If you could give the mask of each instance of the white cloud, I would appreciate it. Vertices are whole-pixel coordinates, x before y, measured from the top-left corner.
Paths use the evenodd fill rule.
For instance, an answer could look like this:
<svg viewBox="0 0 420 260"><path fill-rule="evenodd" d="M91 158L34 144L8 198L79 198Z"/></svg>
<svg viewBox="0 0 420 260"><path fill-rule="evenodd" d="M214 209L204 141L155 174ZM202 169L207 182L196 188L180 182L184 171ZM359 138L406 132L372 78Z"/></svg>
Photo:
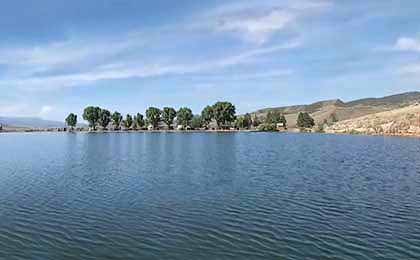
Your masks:
<svg viewBox="0 0 420 260"><path fill-rule="evenodd" d="M259 44L265 43L273 34L284 29L289 25L295 21L296 17L292 14L288 12L280 10L272 10L265 14L252 17L248 16L240 15L233 17L221 18L218 23L216 30L224 32L229 32L238 33L239 35L243 35L246 40Z"/></svg>
<svg viewBox="0 0 420 260"><path fill-rule="evenodd" d="M271 54L284 50L296 48L300 46L300 41L293 41L284 44L262 48L253 49L234 55L200 63L174 64L153 64L135 65L141 62L135 62L104 64L95 68L88 72L77 73L43 77L37 76L26 78L18 78L0 81L0 86L16 86L23 89L42 90L47 90L53 88L68 87L80 85L102 80L108 80L134 78L144 78L161 76L166 75L181 75L205 72L214 72L228 67L232 67L252 63L256 58Z"/></svg>
<svg viewBox="0 0 420 260"><path fill-rule="evenodd" d="M121 38L108 38L104 39L100 38L92 39L70 39L65 41L55 42L45 45L28 48L17 48L0 51L0 63L14 64L19 65L51 65L64 64L82 61L86 59L90 59L94 56L98 56L111 55L127 49L131 47L141 47L144 42L137 37L125 35Z"/></svg>
<svg viewBox="0 0 420 260"><path fill-rule="evenodd" d="M318 10L324 10L333 6L333 2L330 0L281 0L283 1L275 0L248 0L246 1L241 1L231 2L225 1L226 3L217 7L212 10L208 10L205 15L212 17L222 16L223 15L241 12L262 10L279 9L290 10L297 13L309 12L311 13Z"/></svg>
<svg viewBox="0 0 420 260"><path fill-rule="evenodd" d="M399 38L398 38L394 45L392 49L396 51L420 52L420 39L416 38L408 37L401 37ZM420 63L413 63L401 67L399 70L400 75L401 74L420 74Z"/></svg>
<svg viewBox="0 0 420 260"><path fill-rule="evenodd" d="M140 35L125 35L121 37L103 38L100 37L96 38L71 39L37 46L8 48L0 49L0 64L5 66L17 76L22 77L27 77L34 74L48 72L52 70L67 69L71 67L79 68L84 65L89 65L93 66L106 60L111 58L120 53L128 50L138 48L144 46L144 40L142 40Z"/></svg>
<svg viewBox="0 0 420 260"><path fill-rule="evenodd" d="M407 51L420 52L420 39L410 38L406 37L402 37L398 39L394 46L394 50L403 51Z"/></svg>
<svg viewBox="0 0 420 260"><path fill-rule="evenodd" d="M330 1L306 1L302 0L288 1L251 1L237 3L224 5L208 12L202 16L206 22L204 26L209 27L217 32L231 33L243 39L243 40L257 44L262 44L268 42L276 33L284 31L294 31L293 27L303 17L317 13L326 9L332 5Z"/></svg>
<svg viewBox="0 0 420 260"><path fill-rule="evenodd" d="M276 70L260 71L255 72L251 71L241 73L237 73L226 75L206 75L197 77L198 79L215 81L213 80L222 81L233 81L256 80L262 80L278 78L283 78L291 75L294 73L293 70L287 69L274 69Z"/></svg>
<svg viewBox="0 0 420 260"><path fill-rule="evenodd" d="M266 55L284 50L293 49L298 47L302 45L301 44L300 41L296 40L294 41L288 42L284 44L273 46L262 48L255 49L244 52L240 54L228 57L227 57L216 62L214 62L216 66L223 67L237 65L248 61L255 57L263 56Z"/></svg>
<svg viewBox="0 0 420 260"><path fill-rule="evenodd" d="M174 50L173 46L182 47L185 42L183 23L165 31L174 42L162 40L161 28L154 30L160 32L141 31L137 33L133 32L124 32L112 36L96 35L79 38L74 35L70 35L68 40L24 48L16 47L0 49L0 65L4 65L5 69L0 76L0 87L13 87L25 90L49 90L64 87L80 86L103 80L113 80L133 78L145 78L169 75L180 75L219 72L223 69L255 64L261 61L261 57L302 46L299 39L281 44L266 44L264 48L258 47L244 50L246 45L223 46L229 54L218 58L209 58L195 61L196 56L186 50ZM276 1L268 1L263 2L250 0L247 4L242 2L237 5L224 6L216 12L207 15L203 20L217 22L219 31L245 33L250 40L259 43L267 42L270 37L277 32L282 30L295 20L299 12L305 12L309 9L325 8L324 1L286 1L283 6ZM199 31L198 36L202 37L203 31ZM206 47L205 43L197 42ZM185 45L190 46L189 42Z"/></svg>
<svg viewBox="0 0 420 260"><path fill-rule="evenodd" d="M234 80L250 80L261 79L276 78L280 77L289 76L293 74L293 71L289 69L281 70L271 70L263 72L251 73L241 74L237 75L233 75L231 78Z"/></svg>

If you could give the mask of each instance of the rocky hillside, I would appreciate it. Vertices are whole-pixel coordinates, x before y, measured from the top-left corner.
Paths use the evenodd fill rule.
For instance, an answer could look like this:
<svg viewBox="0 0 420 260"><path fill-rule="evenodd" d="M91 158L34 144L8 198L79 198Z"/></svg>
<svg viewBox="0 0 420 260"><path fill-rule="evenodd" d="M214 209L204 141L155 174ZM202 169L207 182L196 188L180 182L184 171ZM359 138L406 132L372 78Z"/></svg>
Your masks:
<svg viewBox="0 0 420 260"><path fill-rule="evenodd" d="M410 92L406 93L379 98L370 98L357 100L349 102L344 102L338 99L318 102L312 104L282 107L264 109L251 113L263 119L269 111L277 111L285 114L289 127L291 128L295 127L296 122L299 112L308 112L315 120L316 124L323 124L325 121L331 124L338 121L342 121L357 118L364 116L401 108L420 102L420 92Z"/></svg>
<svg viewBox="0 0 420 260"><path fill-rule="evenodd" d="M378 113L338 122L326 128L324 132L331 133L344 133L361 134L384 135L407 135L420 136L420 104L413 104L405 107Z"/></svg>

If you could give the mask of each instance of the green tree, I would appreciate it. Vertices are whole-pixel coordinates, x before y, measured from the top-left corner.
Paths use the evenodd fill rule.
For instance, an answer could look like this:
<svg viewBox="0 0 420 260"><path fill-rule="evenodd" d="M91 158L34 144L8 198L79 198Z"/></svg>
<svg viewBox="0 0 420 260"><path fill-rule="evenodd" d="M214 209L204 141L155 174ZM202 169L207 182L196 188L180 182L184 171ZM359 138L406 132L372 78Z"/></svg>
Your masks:
<svg viewBox="0 0 420 260"><path fill-rule="evenodd" d="M318 124L315 129L316 132L321 133L325 133L325 127L323 123L322 124Z"/></svg>
<svg viewBox="0 0 420 260"><path fill-rule="evenodd" d="M202 127L203 125L202 119L201 116L197 115L196 115L192 118L191 123L191 127L194 129L198 129Z"/></svg>
<svg viewBox="0 0 420 260"><path fill-rule="evenodd" d="M247 112L244 116L244 128L249 129L252 125L252 119L250 114L248 113Z"/></svg>
<svg viewBox="0 0 420 260"><path fill-rule="evenodd" d="M177 113L175 109L171 107L164 107L162 111L162 120L168 127L168 129L172 129L172 126L177 115Z"/></svg>
<svg viewBox="0 0 420 260"><path fill-rule="evenodd" d="M280 123L281 118L281 114L279 112L275 111L269 111L266 116L266 118L265 123L268 124L275 124Z"/></svg>
<svg viewBox="0 0 420 260"><path fill-rule="evenodd" d="M105 109L101 109L99 117L99 123L103 129L106 129L111 121L111 115L110 111L109 111Z"/></svg>
<svg viewBox="0 0 420 260"><path fill-rule="evenodd" d="M306 112L302 113L303 112L299 113L297 121L297 126L300 128L312 128L315 124L315 122L313 118Z"/></svg>
<svg viewBox="0 0 420 260"><path fill-rule="evenodd" d="M111 120L112 118L112 123L115 129L118 130L120 129L121 123L123 118L121 114L119 112L115 111L112 115Z"/></svg>
<svg viewBox="0 0 420 260"><path fill-rule="evenodd" d="M101 109L98 107L89 106L84 109L83 118L84 120L88 121L90 127L94 130L96 130L96 126L100 117L100 113Z"/></svg>
<svg viewBox="0 0 420 260"><path fill-rule="evenodd" d="M192 110L186 107L182 107L184 108L180 108L177 113L177 123L185 128L190 125L192 118L193 120L193 115Z"/></svg>
<svg viewBox="0 0 420 260"><path fill-rule="evenodd" d="M159 125L160 120L161 122L161 110L157 108L153 107L149 107L146 111L146 115L147 121L156 129Z"/></svg>
<svg viewBox="0 0 420 260"><path fill-rule="evenodd" d="M144 128L145 124L143 115L139 113L137 113L137 114L134 118L134 123L135 127L140 129Z"/></svg>
<svg viewBox="0 0 420 260"><path fill-rule="evenodd" d="M133 118L132 128L133 130L137 130L137 115L134 115Z"/></svg>
<svg viewBox="0 0 420 260"><path fill-rule="evenodd" d="M266 124L273 124L273 115L272 111L268 111L268 113L266 115L264 122Z"/></svg>
<svg viewBox="0 0 420 260"><path fill-rule="evenodd" d="M67 125L68 126L69 126L72 131L75 126L76 128L77 123L77 115L76 115L72 113L70 113L65 120L65 121Z"/></svg>
<svg viewBox="0 0 420 260"><path fill-rule="evenodd" d="M336 113L334 111L330 116L332 124L333 123L335 123L339 121L339 120Z"/></svg>
<svg viewBox="0 0 420 260"><path fill-rule="evenodd" d="M213 114L213 110L212 106L206 106L203 110L201 114L201 118L203 125L207 128L208 128L210 124L213 119L214 115Z"/></svg>
<svg viewBox="0 0 420 260"><path fill-rule="evenodd" d="M254 117L252 121L252 126L254 127L258 127L261 123L258 117L256 116L258 115L254 115Z"/></svg>
<svg viewBox="0 0 420 260"><path fill-rule="evenodd" d="M243 116L239 116L239 118L238 116L235 122L235 128L239 128L240 129L245 128L245 118Z"/></svg>
<svg viewBox="0 0 420 260"><path fill-rule="evenodd" d="M215 119L219 128L225 128L231 125L231 123L235 121L236 117L235 115L236 113L236 109L234 105L229 102L216 102L218 103L214 104L212 108L213 112L214 119Z"/></svg>
<svg viewBox="0 0 420 260"><path fill-rule="evenodd" d="M246 115L238 117L235 123L236 128L244 129L248 129L250 128L252 123L251 116L248 114L246 114Z"/></svg>
<svg viewBox="0 0 420 260"><path fill-rule="evenodd" d="M279 123L283 124L283 127L286 128L287 128L287 121L284 115L285 114L281 114L280 118Z"/></svg>
<svg viewBox="0 0 420 260"><path fill-rule="evenodd" d="M126 118L123 122L124 123L124 127L128 130L130 129L133 124L133 119L131 115L129 113L128 115L127 113Z"/></svg>

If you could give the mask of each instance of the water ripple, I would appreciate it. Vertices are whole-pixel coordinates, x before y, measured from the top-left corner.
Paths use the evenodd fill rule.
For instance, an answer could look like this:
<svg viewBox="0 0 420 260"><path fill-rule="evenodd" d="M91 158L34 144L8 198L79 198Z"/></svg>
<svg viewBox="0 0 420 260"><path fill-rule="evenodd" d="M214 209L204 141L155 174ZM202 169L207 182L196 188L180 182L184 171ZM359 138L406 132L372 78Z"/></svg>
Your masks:
<svg viewBox="0 0 420 260"><path fill-rule="evenodd" d="M0 259L214 259L339 259L345 260L420 259L420 141L416 139L346 136L245 133L241 134L127 134L94 135L38 134L0 136L0 147L7 148L8 152L0 157Z"/></svg>

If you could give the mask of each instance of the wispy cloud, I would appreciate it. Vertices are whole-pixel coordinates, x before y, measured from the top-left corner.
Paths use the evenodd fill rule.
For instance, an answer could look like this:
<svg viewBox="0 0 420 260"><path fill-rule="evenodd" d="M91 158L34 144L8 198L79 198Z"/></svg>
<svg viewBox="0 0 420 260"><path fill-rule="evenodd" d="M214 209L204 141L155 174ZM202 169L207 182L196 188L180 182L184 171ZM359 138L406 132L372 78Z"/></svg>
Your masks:
<svg viewBox="0 0 420 260"><path fill-rule="evenodd" d="M200 60L201 52L191 53L187 50L174 52L173 46L162 39L161 33L158 38L155 33L145 30L122 32L111 35L70 35L67 40L29 47L18 47L0 48L0 64L4 69L0 75L0 87L9 87L26 90L48 90L65 87L91 85L97 81L168 76L177 76L218 72L223 75L223 69L235 69L241 66L254 66L256 71L265 56L300 47L303 43L298 39L287 38L268 44L269 38L277 32L284 29L304 13L319 9L325 9L330 1L286 1L282 3L268 0L263 2L251 0L245 3L241 1L234 4L225 4L207 12L202 19L213 28L221 32L242 34L258 44L265 43L264 47L238 44L230 46L224 46L225 51L216 53ZM164 26L155 30L163 30L174 36L163 36L176 40L176 44L182 46L189 46L190 34L183 36L185 24L181 22L170 29ZM195 32L198 38L203 37L203 31ZM288 72L288 67L283 70Z"/></svg>
<svg viewBox="0 0 420 260"><path fill-rule="evenodd" d="M249 0L247 1L236 1L225 3L211 10L207 11L207 16L214 17L221 16L225 14L252 11L276 9L285 9L290 10L297 13L302 13L307 12L311 13L318 10L324 10L333 6L333 1L329 0L286 0L282 1L274 0Z"/></svg>
<svg viewBox="0 0 420 260"><path fill-rule="evenodd" d="M294 22L296 18L294 14L285 11L279 10L271 10L264 14L253 16L249 16L246 14L240 14L235 16L227 17L221 17L216 26L216 30L223 32L231 32L236 33L243 36L246 40L260 44L264 43L275 33L284 29L289 25Z"/></svg>
<svg viewBox="0 0 420 260"><path fill-rule="evenodd" d="M295 72L294 71L290 69L273 69L271 70L254 72L250 71L245 72L226 75L206 75L195 77L192 78L197 79L212 81L224 81L222 82L230 81L234 81L257 80L269 80L277 78L283 78L291 75Z"/></svg>
<svg viewBox="0 0 420 260"><path fill-rule="evenodd" d="M420 53L420 39L411 37L399 37L391 47L380 48L380 50L399 52L403 52ZM411 58L415 58L411 55L410 59L405 59L398 67L394 72L395 73L401 75L399 76L408 77L416 76L420 75L420 64Z"/></svg>
<svg viewBox="0 0 420 260"><path fill-rule="evenodd" d="M232 4L228 4L211 11L204 15L205 19L209 21L207 25L212 28L217 32L227 33L231 33L246 41L258 44L262 44L267 42L277 33L284 31L290 31L295 24L302 18L309 14L312 14L325 9L331 6L331 1L305 1L284 1L280 3L279 1L267 1L263 3L254 1L250 1Z"/></svg>
<svg viewBox="0 0 420 260"><path fill-rule="evenodd" d="M244 63L252 59L253 58L266 55L284 50L287 50L297 48L301 46L301 42L299 40L295 40L283 44L262 48L253 49L233 56L227 57L217 61L215 61L211 67L215 66L216 67L221 67L232 66Z"/></svg>
<svg viewBox="0 0 420 260"><path fill-rule="evenodd" d="M16 77L31 77L35 74L47 74L56 71L67 71L77 69L83 69L86 67L96 67L120 54L143 46L144 42L139 36L127 34L120 38L115 37L79 38L72 38L62 41L49 43L42 45L26 47L13 47L0 49L0 64L6 67L8 71Z"/></svg>
<svg viewBox="0 0 420 260"><path fill-rule="evenodd" d="M125 62L107 63L101 64L86 72L74 73L66 73L50 76L35 76L19 78L20 77L3 80L0 85L7 86L14 86L25 89L40 90L47 90L53 88L77 86L101 80L109 80L133 78L144 78L171 75L182 75L207 72L212 72L224 69L224 68L237 66L254 62L254 59L285 50L296 48L300 46L299 41L292 41L284 44L262 48L251 49L237 54L208 61L204 61L199 63L167 63L163 64L155 63L145 64L138 60ZM45 64L48 65L47 61Z"/></svg>

